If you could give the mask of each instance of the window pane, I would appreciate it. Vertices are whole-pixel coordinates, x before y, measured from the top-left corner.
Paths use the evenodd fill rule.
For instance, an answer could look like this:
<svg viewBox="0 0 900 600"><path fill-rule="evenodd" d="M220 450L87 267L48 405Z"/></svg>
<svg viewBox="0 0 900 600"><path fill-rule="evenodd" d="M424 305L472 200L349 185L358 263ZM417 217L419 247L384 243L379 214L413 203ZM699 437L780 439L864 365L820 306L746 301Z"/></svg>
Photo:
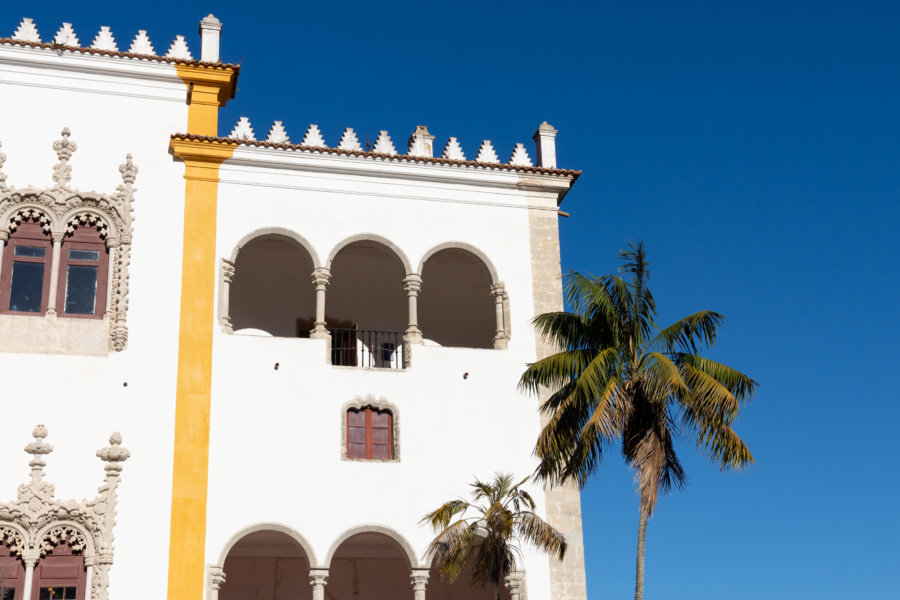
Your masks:
<svg viewBox="0 0 900 600"><path fill-rule="evenodd" d="M390 439L389 430L385 428L373 428L372 433L372 439L373 443L378 443L385 444L389 443Z"/></svg>
<svg viewBox="0 0 900 600"><path fill-rule="evenodd" d="M386 411L377 412L373 411L372 416L372 421L373 427L389 427L389 417L390 413Z"/></svg>
<svg viewBox="0 0 900 600"><path fill-rule="evenodd" d="M67 282L65 306L65 314L93 314L95 306L98 267L92 266L85 266L69 265L67 271Z"/></svg>
<svg viewBox="0 0 900 600"><path fill-rule="evenodd" d="M348 457L352 459L366 459L365 444L349 444L348 451Z"/></svg>
<svg viewBox="0 0 900 600"><path fill-rule="evenodd" d="M363 411L349 410L348 413L348 422L351 427L365 427L365 414Z"/></svg>
<svg viewBox="0 0 900 600"><path fill-rule="evenodd" d="M12 278L10 296L9 310L13 311L34 312L40 312L41 308L42 293L44 276L44 264L40 263L13 262Z"/></svg>
<svg viewBox="0 0 900 600"><path fill-rule="evenodd" d="M64 600L76 600L77 595L76 592L76 587L66 587L65 590Z"/></svg>
<svg viewBox="0 0 900 600"><path fill-rule="evenodd" d="M69 250L68 256L70 260L80 260L95 261L99 260L99 251L81 250Z"/></svg>
<svg viewBox="0 0 900 600"><path fill-rule="evenodd" d="M349 430L348 441L351 443L365 443L365 437L366 437L364 428L351 427Z"/></svg>
<svg viewBox="0 0 900 600"><path fill-rule="evenodd" d="M372 458L375 459L386 460L390 459L389 449L389 445L372 445Z"/></svg>
<svg viewBox="0 0 900 600"><path fill-rule="evenodd" d="M0 588L0 600L14 600L15 588Z"/></svg>
<svg viewBox="0 0 900 600"><path fill-rule="evenodd" d="M33 257L44 258L46 250L44 247L18 246L17 244L14 251L14 255L17 256Z"/></svg>

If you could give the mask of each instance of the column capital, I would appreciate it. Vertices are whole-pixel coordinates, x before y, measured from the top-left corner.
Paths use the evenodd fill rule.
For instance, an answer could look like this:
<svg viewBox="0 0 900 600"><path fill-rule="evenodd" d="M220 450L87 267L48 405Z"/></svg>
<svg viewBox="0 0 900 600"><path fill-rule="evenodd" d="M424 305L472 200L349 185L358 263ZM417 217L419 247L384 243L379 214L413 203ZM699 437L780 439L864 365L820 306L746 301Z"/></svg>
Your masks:
<svg viewBox="0 0 900 600"><path fill-rule="evenodd" d="M422 285L422 277L418 274L409 274L403 280L404 291L411 295L418 295Z"/></svg>
<svg viewBox="0 0 900 600"><path fill-rule="evenodd" d="M114 236L110 236L112 237L107 237L106 242L106 247L109 249L113 249L119 247L120 243L120 239Z"/></svg>
<svg viewBox="0 0 900 600"><path fill-rule="evenodd" d="M234 262L227 259L223 258L221 259L223 276L225 282L229 284L233 282L233 280L236 271Z"/></svg>
<svg viewBox="0 0 900 600"><path fill-rule="evenodd" d="M225 582L226 580L226 575L224 570L221 566L210 565L208 568L209 586L211 590L218 591Z"/></svg>
<svg viewBox="0 0 900 600"><path fill-rule="evenodd" d="M309 581L312 586L322 586L326 585L329 574L329 569L309 569Z"/></svg>
<svg viewBox="0 0 900 600"><path fill-rule="evenodd" d="M490 288L490 292L492 296L501 298L505 297L506 293L505 284L502 282L498 282L492 284Z"/></svg>
<svg viewBox="0 0 900 600"><path fill-rule="evenodd" d="M524 573L516 571L509 573L504 579L505 586L510 593L512 600L518 600L521 594L523 580L524 578Z"/></svg>
<svg viewBox="0 0 900 600"><path fill-rule="evenodd" d="M411 569L410 581L415 592L424 592L426 588L429 578L429 569Z"/></svg>
<svg viewBox="0 0 900 600"><path fill-rule="evenodd" d="M318 291L320 285L323 289L330 284L331 278L330 270L324 267L316 268L311 275L313 285L315 286Z"/></svg>
<svg viewBox="0 0 900 600"><path fill-rule="evenodd" d="M51 235L52 242L55 244L59 243L60 245L64 240L66 233L64 232L51 232L50 237Z"/></svg>

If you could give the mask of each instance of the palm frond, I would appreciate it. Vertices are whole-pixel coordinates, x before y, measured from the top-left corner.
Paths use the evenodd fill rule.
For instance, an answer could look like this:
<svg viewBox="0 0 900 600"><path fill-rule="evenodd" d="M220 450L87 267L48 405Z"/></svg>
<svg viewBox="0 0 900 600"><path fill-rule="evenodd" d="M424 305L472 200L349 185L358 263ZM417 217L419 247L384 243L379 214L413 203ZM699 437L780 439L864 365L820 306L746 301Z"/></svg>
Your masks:
<svg viewBox="0 0 900 600"><path fill-rule="evenodd" d="M564 557L568 548L565 536L533 512L523 512L515 515L515 530L519 536L541 550L556 555L561 561Z"/></svg>
<svg viewBox="0 0 900 600"><path fill-rule="evenodd" d="M674 357L677 363L688 364L709 375L724 386L737 399L740 404L750 400L759 384L748 376L727 365L690 353L676 353Z"/></svg>
<svg viewBox="0 0 900 600"><path fill-rule="evenodd" d="M665 352L672 353L679 351L695 353L702 347L710 347L714 345L718 334L718 329L725 322L725 317L719 313L713 311L705 310L693 314L683 318L663 329L657 335L653 342L653 346Z"/></svg>
<svg viewBox="0 0 900 600"><path fill-rule="evenodd" d="M427 514L420 522L420 524L429 523L435 532L440 531L447 528L454 517L466 511L470 507L469 503L461 499L457 499L445 503L435 510Z"/></svg>

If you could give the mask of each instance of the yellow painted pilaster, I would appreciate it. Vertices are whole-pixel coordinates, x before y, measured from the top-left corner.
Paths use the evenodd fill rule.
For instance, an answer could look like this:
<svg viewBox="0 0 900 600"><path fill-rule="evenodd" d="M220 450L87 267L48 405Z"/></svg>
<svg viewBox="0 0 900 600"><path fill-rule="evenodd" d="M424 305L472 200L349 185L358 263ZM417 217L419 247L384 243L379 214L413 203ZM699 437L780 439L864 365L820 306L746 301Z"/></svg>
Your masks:
<svg viewBox="0 0 900 600"><path fill-rule="evenodd" d="M212 351L215 293L217 198L220 164L232 156L237 143L174 137L170 143L171 153L185 164L185 197L182 272L176 396L172 495L169 554L168 600L202 600L204 583L212 360ZM188 86L188 135L216 136L218 109L233 93L236 70L198 65L176 65L179 74Z"/></svg>

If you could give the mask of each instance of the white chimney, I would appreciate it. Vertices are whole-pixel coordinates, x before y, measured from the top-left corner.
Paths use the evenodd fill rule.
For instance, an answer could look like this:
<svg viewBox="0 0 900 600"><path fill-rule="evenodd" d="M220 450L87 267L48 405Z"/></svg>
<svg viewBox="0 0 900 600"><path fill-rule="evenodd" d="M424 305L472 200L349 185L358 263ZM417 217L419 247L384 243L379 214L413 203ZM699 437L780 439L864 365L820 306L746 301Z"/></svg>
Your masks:
<svg viewBox="0 0 900 600"><path fill-rule="evenodd" d="M201 55L200 60L204 62L220 62L219 52L220 38L222 23L211 13L200 21L199 30L201 37Z"/></svg>
<svg viewBox="0 0 900 600"><path fill-rule="evenodd" d="M544 121L535 133L533 137L536 144L536 148L537 166L547 168L557 168L555 138L558 131Z"/></svg>

